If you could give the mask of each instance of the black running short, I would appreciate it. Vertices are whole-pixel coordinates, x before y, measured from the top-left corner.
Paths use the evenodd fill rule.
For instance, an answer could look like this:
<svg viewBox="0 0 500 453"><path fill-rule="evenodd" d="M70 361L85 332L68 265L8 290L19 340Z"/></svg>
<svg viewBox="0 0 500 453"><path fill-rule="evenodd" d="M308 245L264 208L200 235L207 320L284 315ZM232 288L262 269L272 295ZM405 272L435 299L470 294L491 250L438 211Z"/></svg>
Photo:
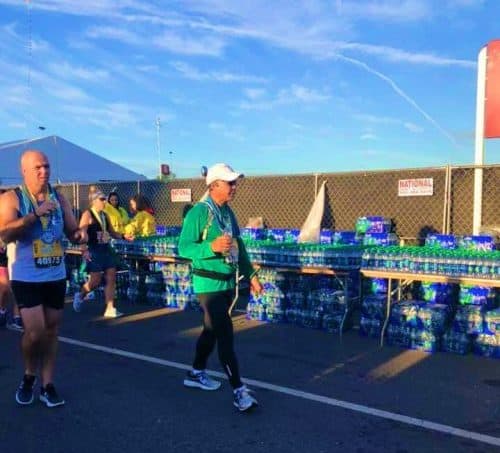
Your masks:
<svg viewBox="0 0 500 453"><path fill-rule="evenodd" d="M0 267L6 267L8 266L8 262L7 255L6 251L0 251Z"/></svg>
<svg viewBox="0 0 500 453"><path fill-rule="evenodd" d="M61 280L45 282L26 282L13 280L11 283L11 287L15 297L19 309L36 307L40 305L57 310L63 309L64 305L66 290L66 279Z"/></svg>

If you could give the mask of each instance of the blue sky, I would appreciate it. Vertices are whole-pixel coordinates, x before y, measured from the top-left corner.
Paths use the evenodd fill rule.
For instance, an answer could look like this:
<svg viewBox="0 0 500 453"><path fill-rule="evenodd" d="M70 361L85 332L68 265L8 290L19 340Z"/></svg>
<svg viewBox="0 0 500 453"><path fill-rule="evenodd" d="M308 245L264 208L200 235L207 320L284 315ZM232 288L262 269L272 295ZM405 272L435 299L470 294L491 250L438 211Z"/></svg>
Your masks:
<svg viewBox="0 0 500 453"><path fill-rule="evenodd" d="M187 0L183 1L137 0L0 0L0 142L56 134L152 178L157 172L158 160L155 120L161 118L160 142L161 158L180 177L198 176L200 167L223 161L251 175L349 171L468 164L473 163L477 53L488 41L499 38L500 0L251 0ZM486 143L486 163L500 163L499 139Z"/></svg>

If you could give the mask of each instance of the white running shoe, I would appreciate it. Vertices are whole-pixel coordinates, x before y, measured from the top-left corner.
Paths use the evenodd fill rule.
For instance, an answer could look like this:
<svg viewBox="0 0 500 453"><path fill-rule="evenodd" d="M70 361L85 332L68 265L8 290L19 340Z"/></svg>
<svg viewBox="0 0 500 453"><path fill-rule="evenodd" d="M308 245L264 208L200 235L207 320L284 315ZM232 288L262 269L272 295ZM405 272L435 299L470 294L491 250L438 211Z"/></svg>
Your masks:
<svg viewBox="0 0 500 453"><path fill-rule="evenodd" d="M104 318L108 318L112 319L113 318L117 318L123 316L123 313L119 312L116 308L113 307L112 309L106 309L105 313L104 314Z"/></svg>

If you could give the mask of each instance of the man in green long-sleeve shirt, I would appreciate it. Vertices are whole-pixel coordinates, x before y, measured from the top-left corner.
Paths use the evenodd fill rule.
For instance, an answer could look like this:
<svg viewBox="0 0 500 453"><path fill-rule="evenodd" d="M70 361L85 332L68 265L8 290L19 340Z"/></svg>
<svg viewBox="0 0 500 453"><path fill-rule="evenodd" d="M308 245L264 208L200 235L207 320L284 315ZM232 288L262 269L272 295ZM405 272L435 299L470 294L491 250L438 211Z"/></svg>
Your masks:
<svg viewBox="0 0 500 453"><path fill-rule="evenodd" d="M199 388L206 390L217 390L221 384L208 376L205 371L208 358L217 343L219 358L233 389L235 406L241 411L245 411L256 405L257 401L241 381L238 364L234 350L234 341L233 328L230 311L235 293L236 275L247 277L250 281L251 292L258 293L262 292L262 287L249 259L244 245L241 239L238 225L234 214L228 204L234 198L237 181L244 176L234 171L231 167L225 164L217 164L208 169L206 181L209 191L207 199L195 205L187 214L184 220L179 242L179 255L192 260L194 289L204 313L203 330L196 344L196 352L192 370L188 372L184 382L184 386Z"/></svg>

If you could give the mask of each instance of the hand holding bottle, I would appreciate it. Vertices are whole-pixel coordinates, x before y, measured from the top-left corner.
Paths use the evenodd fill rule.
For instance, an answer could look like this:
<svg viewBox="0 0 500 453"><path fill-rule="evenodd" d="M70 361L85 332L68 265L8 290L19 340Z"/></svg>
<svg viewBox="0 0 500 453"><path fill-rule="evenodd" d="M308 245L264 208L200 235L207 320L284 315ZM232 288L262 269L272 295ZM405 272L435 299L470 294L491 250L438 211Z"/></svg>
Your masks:
<svg viewBox="0 0 500 453"><path fill-rule="evenodd" d="M215 239L213 240L211 244L211 248L215 253L228 254L231 248L232 242L232 238L229 234L225 233L223 235L219 236Z"/></svg>

